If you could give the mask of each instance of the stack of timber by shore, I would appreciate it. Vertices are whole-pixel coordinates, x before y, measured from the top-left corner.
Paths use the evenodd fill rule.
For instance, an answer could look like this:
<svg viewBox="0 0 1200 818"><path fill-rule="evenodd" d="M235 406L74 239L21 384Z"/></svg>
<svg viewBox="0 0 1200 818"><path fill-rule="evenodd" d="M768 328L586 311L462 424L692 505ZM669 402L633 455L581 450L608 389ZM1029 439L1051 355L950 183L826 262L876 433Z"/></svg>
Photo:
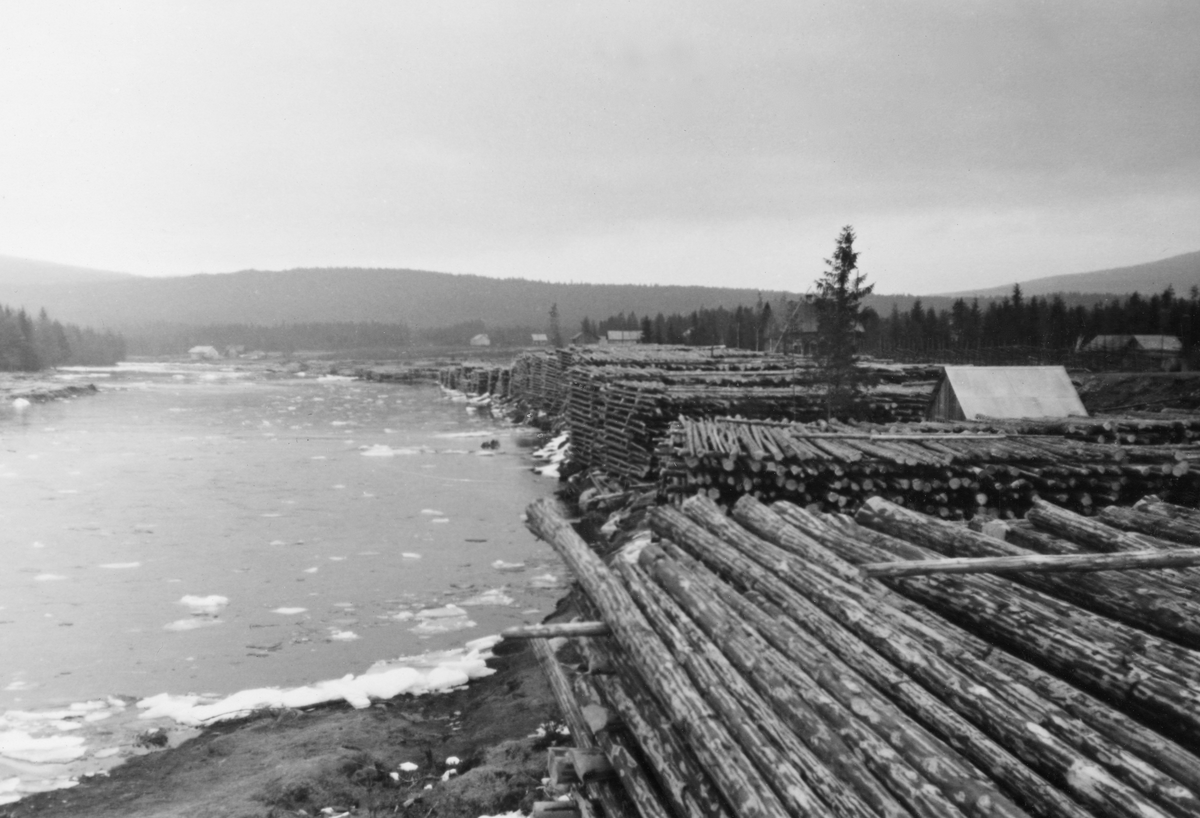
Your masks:
<svg viewBox="0 0 1200 818"><path fill-rule="evenodd" d="M726 515L706 496L650 512L649 531L605 562L593 553L549 500L528 508L529 527L563 555L578 579L590 621L516 636L562 636L542 651L561 682L554 688L564 711L576 711L642 816L973 816L1169 818L1200 813L1200 642L1197 628L1199 540L1155 542L1042 503L1031 517L1040 537L1067 543L1051 556L874 498L854 517L814 513L784 501L768 506L746 495ZM1150 499L1137 512L1197 525L1200 516Z"/></svg>
<svg viewBox="0 0 1200 818"><path fill-rule="evenodd" d="M1200 447L1194 444L1156 445L1095 443L1097 428L1118 439L1138 438L1122 431L1122 423L1088 422L1071 428L1085 431L1067 437L1060 422L1021 422L855 426L843 424L794 424L731 418L677 420L659 447L662 494L677 501L700 492L728 508L743 494L770 502L781 498L815 510L852 512L873 495L944 518L963 519L978 515L1022 517L1038 496L1086 514L1105 504L1130 504L1149 493L1194 504L1200 493L1200 474L1192 466L1200 460Z"/></svg>

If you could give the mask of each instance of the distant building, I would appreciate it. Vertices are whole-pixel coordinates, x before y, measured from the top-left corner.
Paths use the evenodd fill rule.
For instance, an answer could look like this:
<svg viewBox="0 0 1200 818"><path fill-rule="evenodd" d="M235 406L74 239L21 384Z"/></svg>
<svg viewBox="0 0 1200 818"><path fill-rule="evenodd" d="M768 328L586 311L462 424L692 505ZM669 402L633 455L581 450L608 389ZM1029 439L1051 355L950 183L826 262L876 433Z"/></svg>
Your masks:
<svg viewBox="0 0 1200 818"><path fill-rule="evenodd" d="M215 347L208 345L197 345L188 350L188 354L192 360L212 360L221 358L221 354Z"/></svg>
<svg viewBox="0 0 1200 818"><path fill-rule="evenodd" d="M533 333L531 336L532 345L547 345L549 342L548 335L544 333Z"/></svg>
<svg viewBox="0 0 1200 818"><path fill-rule="evenodd" d="M936 387L926 414L928 420L973 420L981 418L1041 418L1088 417L1087 412L1063 366L1023 366L1003 367L946 366Z"/></svg>
<svg viewBox="0 0 1200 818"><path fill-rule="evenodd" d="M601 343L618 345L623 344L636 344L641 342L642 338L642 330L608 330L605 338L601 339Z"/></svg>
<svg viewBox="0 0 1200 818"><path fill-rule="evenodd" d="M470 340L470 344L473 346L490 346L490 339L488 335L483 333L473 336Z"/></svg>
<svg viewBox="0 0 1200 818"><path fill-rule="evenodd" d="M1147 369L1160 369L1166 371L1174 371L1182 368L1182 343L1176 336L1162 335L1127 335L1098 335L1082 347L1082 352L1103 356L1111 363L1126 369L1142 370Z"/></svg>
<svg viewBox="0 0 1200 818"><path fill-rule="evenodd" d="M590 332L580 332L573 336L570 340L571 345L597 345L600 341L600 337Z"/></svg>

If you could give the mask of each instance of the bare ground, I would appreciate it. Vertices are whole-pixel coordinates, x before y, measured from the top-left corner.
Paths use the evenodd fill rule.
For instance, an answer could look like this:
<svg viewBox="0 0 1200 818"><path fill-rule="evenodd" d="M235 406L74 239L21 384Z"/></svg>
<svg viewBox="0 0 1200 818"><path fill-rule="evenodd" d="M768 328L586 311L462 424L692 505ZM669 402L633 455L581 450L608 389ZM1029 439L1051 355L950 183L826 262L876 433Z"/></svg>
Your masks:
<svg viewBox="0 0 1200 818"><path fill-rule="evenodd" d="M178 747L135 758L105 776L84 780L78 787L35 795L0 809L0 818L273 818L320 815L325 808L357 816L407 816L411 818L475 818L530 807L533 801L546 798L539 787L546 770L546 747L558 739L554 730L538 729L557 723L559 711L527 643L501 642L490 664L498 672L453 693L403 697L358 711L344 705L264 714L241 722L216 726ZM457 773L443 781L451 756L458 757ZM399 771L404 761L419 765L414 773Z"/></svg>

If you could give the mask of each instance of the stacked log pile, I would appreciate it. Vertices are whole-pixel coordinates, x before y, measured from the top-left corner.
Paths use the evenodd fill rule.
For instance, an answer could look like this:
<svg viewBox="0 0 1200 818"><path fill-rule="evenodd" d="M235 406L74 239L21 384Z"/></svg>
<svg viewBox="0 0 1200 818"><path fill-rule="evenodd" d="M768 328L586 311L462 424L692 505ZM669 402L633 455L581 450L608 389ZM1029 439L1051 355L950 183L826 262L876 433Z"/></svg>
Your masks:
<svg viewBox="0 0 1200 818"><path fill-rule="evenodd" d="M372 366L355 368L354 377L367 381L414 384L419 383L432 383L441 381L443 367L432 365L376 365Z"/></svg>
<svg viewBox="0 0 1200 818"><path fill-rule="evenodd" d="M1200 656L1185 618L1197 621L1180 584L1153 586L1140 607L1123 599L1128 582L1195 571L1066 574L1005 574L956 574L871 578L880 563L928 562L953 551L1009 553L1007 543L875 499L859 513L863 524L842 515L819 515L785 502L767 506L747 495L726 515L706 496L653 510L648 521L659 542L628 547L607 565L590 551L548 500L529 507L529 528L553 545L573 571L597 620L562 633L586 660L569 672L564 697L584 706L601 734L622 736L622 750L608 758L625 778L641 782L634 800L644 816L904 816L1161 818L1200 815ZM1112 610L1077 604L1086 596L1071 587L1083 577Z"/></svg>
<svg viewBox="0 0 1200 818"><path fill-rule="evenodd" d="M1092 443L1049 435L967 433L925 424L886 427L886 431L857 430L843 425L806 425L723 418L712 420L681 420L672 424L659 449L661 489L673 501L701 493L727 507L746 494L769 502L782 499L816 510L852 512L873 495L942 518L963 519L985 514L994 517L1022 517L1038 496L1087 515L1108 504L1128 505L1147 494L1175 497L1196 497L1200 473L1190 465L1200 452L1196 446L1117 445Z"/></svg>
<svg viewBox="0 0 1200 818"><path fill-rule="evenodd" d="M502 397L509 392L512 372L510 367L479 363L463 363L441 368L438 372L438 383L444 388L465 393L472 396L485 396Z"/></svg>
<svg viewBox="0 0 1200 818"><path fill-rule="evenodd" d="M985 418L968 422L924 422L908 429L941 433L969 431L979 433L1001 433L1013 435L1054 436L1076 441L1130 445L1164 445L1186 443L1200 439L1200 415L1182 413L1171 417L1127 416L1100 416L1088 418L1044 419L993 419Z"/></svg>

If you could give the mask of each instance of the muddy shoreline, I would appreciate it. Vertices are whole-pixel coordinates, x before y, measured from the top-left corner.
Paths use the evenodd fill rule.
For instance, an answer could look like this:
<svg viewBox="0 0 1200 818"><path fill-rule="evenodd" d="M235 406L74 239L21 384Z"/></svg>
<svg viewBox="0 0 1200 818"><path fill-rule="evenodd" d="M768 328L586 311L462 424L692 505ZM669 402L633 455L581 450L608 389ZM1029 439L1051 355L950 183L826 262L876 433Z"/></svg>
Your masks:
<svg viewBox="0 0 1200 818"><path fill-rule="evenodd" d="M266 711L244 720L216 725L178 746L134 758L104 775L83 778L77 787L35 794L0 809L0 818L276 818L317 814L329 807L338 815L403 815L445 818L474 818L522 809L527 813L534 800L545 800L540 785L546 769L546 747L567 741L558 728L558 707L527 642L501 641L488 665L497 672L457 690L414 697L407 695L358 710L341 703L302 710ZM551 619L564 617L565 604Z"/></svg>

